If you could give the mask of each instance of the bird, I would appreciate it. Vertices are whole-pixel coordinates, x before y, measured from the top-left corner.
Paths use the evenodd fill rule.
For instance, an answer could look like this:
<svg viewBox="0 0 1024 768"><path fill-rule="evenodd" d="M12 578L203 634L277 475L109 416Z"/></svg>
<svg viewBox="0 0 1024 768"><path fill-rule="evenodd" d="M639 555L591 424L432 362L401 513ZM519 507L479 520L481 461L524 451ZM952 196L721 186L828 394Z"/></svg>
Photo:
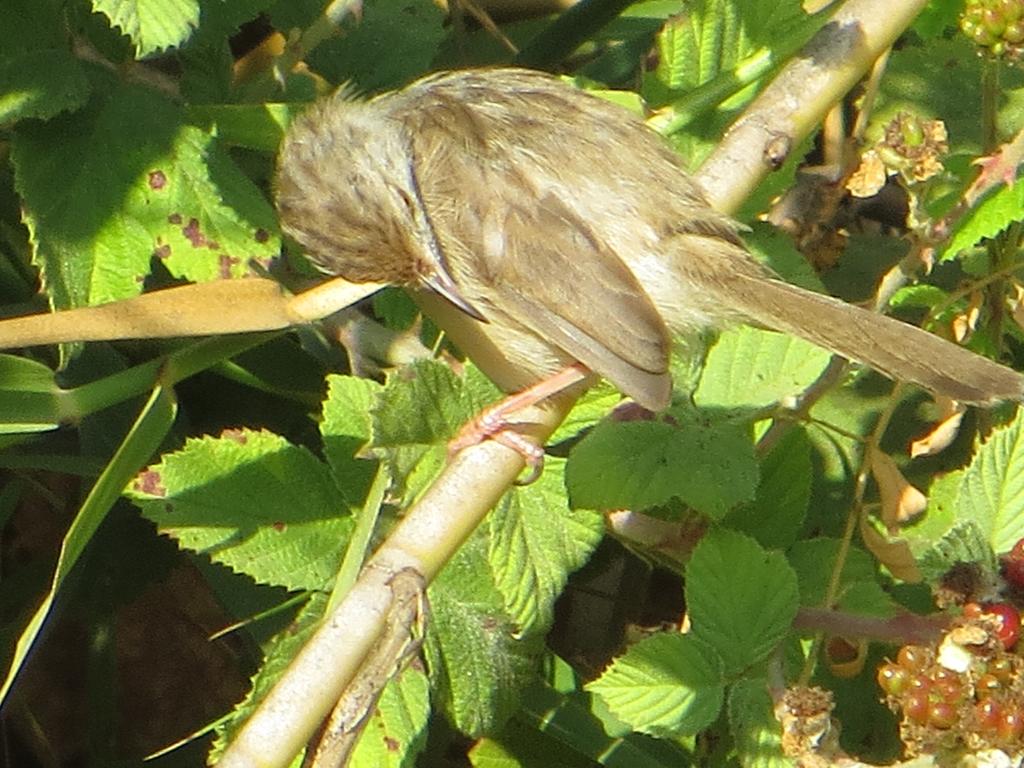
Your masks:
<svg viewBox="0 0 1024 768"><path fill-rule="evenodd" d="M795 335L891 377L968 404L988 405L1024 396L1024 376L915 326L786 282L749 254L736 223L710 206L678 155L635 114L546 73L513 67L441 72L369 99L356 99L343 90L311 106L289 127L278 155L275 198L284 232L296 241L321 270L355 282L374 281L404 286L459 346L505 393L521 392L572 368L585 385L602 376L644 408L657 411L669 406L673 390L669 366L673 336L747 323Z"/></svg>

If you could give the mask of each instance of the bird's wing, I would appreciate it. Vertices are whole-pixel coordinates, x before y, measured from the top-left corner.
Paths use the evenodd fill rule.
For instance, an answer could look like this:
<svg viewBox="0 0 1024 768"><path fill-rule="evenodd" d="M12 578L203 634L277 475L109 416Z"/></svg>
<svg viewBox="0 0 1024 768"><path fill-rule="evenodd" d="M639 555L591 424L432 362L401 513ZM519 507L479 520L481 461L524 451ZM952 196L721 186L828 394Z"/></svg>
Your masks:
<svg viewBox="0 0 1024 768"><path fill-rule="evenodd" d="M552 179L549 165L530 166L529 153L508 154L505 142L516 140L492 122L493 111L477 111L471 104L437 98L432 111L420 100L416 114L406 116L414 171L421 198L451 277L463 299L488 319L488 310L507 316L603 376L647 407L660 408L668 404L671 385L668 369L670 338L664 322L631 271L601 237L599 227L581 219L564 198L568 188Z"/></svg>

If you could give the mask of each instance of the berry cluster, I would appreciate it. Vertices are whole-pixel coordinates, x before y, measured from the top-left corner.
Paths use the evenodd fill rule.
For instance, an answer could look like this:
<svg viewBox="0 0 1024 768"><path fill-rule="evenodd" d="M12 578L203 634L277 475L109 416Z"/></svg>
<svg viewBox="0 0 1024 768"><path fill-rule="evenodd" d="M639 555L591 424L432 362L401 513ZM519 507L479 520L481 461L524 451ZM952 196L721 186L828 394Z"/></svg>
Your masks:
<svg viewBox="0 0 1024 768"><path fill-rule="evenodd" d="M1014 607L1006 603L985 604L967 603L960 620L955 623L937 649L913 645L901 647L895 661L881 665L876 678L891 708L902 713L901 733L904 741L914 752L928 753L940 749L966 748L972 751L997 748L1013 752L1019 751L1024 737L1024 659L1012 652L1020 632L1020 616Z"/></svg>
<svg viewBox="0 0 1024 768"><path fill-rule="evenodd" d="M967 0L964 12L960 20L960 29L980 47L986 48L995 56L1009 55L1014 58L1020 57L1024 40L1024 0Z"/></svg>

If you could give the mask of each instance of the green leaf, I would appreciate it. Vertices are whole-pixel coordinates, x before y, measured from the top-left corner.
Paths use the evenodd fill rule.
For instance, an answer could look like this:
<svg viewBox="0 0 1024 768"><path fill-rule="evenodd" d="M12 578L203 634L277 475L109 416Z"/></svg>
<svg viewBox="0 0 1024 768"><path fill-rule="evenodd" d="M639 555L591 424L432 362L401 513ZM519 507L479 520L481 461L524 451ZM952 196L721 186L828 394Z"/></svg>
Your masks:
<svg viewBox="0 0 1024 768"><path fill-rule="evenodd" d="M11 355L0 355L0 434L17 434L50 430L58 428L61 422L61 388L55 383L54 373L50 368L36 361Z"/></svg>
<svg viewBox="0 0 1024 768"><path fill-rule="evenodd" d="M699 407L760 410L801 392L817 379L829 364L831 354L823 349L796 337L746 326L741 326L722 333L718 341L709 352L699 386L695 394L695 401Z"/></svg>
<svg viewBox="0 0 1024 768"><path fill-rule="evenodd" d="M217 438L207 437L189 440L181 450L164 456L161 462L140 473L128 495L160 531L176 539L181 546L203 554L259 582L293 589L322 589L336 572L352 525L347 508L327 468L307 450L270 433L231 429Z"/></svg>
<svg viewBox="0 0 1024 768"><path fill-rule="evenodd" d="M564 484L564 460L549 456L545 463L545 470L536 482L509 491L487 519L490 534L488 559L494 572L496 586L504 597L506 610L523 632L546 631L550 626L555 600L562 591L570 573L584 564L601 540L604 530L604 518L591 512L572 511L566 506Z"/></svg>
<svg viewBox="0 0 1024 768"><path fill-rule="evenodd" d="M765 548L782 548L790 546L796 538L806 517L810 498L813 473L810 443L803 429L794 427L762 460L760 467L760 482L753 502L739 507L725 518L724 525L754 537Z"/></svg>
<svg viewBox="0 0 1024 768"><path fill-rule="evenodd" d="M381 447L439 444L448 440L466 421L479 412L487 400L480 400L470 387L446 365L435 361L421 361L405 367L389 377L376 406L372 411L373 421L374 445Z"/></svg>
<svg viewBox="0 0 1024 768"><path fill-rule="evenodd" d="M925 284L914 284L902 287L895 292L889 302L890 306L896 309L907 307L931 310L932 308L945 302L949 296L948 292L936 286Z"/></svg>
<svg viewBox="0 0 1024 768"><path fill-rule="evenodd" d="M930 0L915 21L912 27L913 31L925 38L932 38L941 37L947 30L958 27L958 19L964 8L964 0Z"/></svg>
<svg viewBox="0 0 1024 768"><path fill-rule="evenodd" d="M392 489L392 500L400 506L411 503L437 475L447 461L447 443L462 426L501 394L473 365L466 365L464 376L457 376L448 365L432 360L423 360L401 368L389 376L385 387L372 408L373 430L372 448L382 449L397 484Z"/></svg>
<svg viewBox="0 0 1024 768"><path fill-rule="evenodd" d="M59 308L99 303L138 294L152 257L160 258L173 275L199 281L247 274L252 260L268 263L280 249L275 215L255 186L218 150L211 136L195 127L182 125L180 109L148 90L124 85L77 114L18 127L12 150L18 189L24 200L25 216L52 303Z"/></svg>
<svg viewBox="0 0 1024 768"><path fill-rule="evenodd" d="M372 481L376 468L376 463L368 458L359 458L359 454L371 437L371 410L382 388L379 384L369 379L347 376L329 376L328 381L328 393L323 405L323 417L320 428L324 444L324 454L331 468L339 487L353 505L361 504Z"/></svg>
<svg viewBox="0 0 1024 768"><path fill-rule="evenodd" d="M687 4L685 12L669 18L656 38L656 68L644 77L642 93L647 101L655 106L672 105L662 116L677 148L692 167L711 150L734 115L752 100L762 79L783 60L786 54L797 49L825 19L808 15L796 0L770 4L755 0L700 0ZM686 132L674 133L683 125L689 126Z"/></svg>
<svg viewBox="0 0 1024 768"><path fill-rule="evenodd" d="M108 17L112 25L117 27L132 40L139 58L161 50L180 45L187 40L199 23L200 7L198 0L92 0L92 8Z"/></svg>
<svg viewBox="0 0 1024 768"><path fill-rule="evenodd" d="M874 558L862 549L852 546L847 548L836 603L833 607L859 614L881 616L893 615L898 609L896 603L883 588L878 579L878 566ZM801 605L823 607L827 588L843 545L838 539L818 538L801 541L793 545L787 553L788 561L798 577Z"/></svg>
<svg viewBox="0 0 1024 768"><path fill-rule="evenodd" d="M1024 534L1024 416L1019 412L1013 422L992 432L989 438L980 448L964 474L957 503L957 520L964 522L973 522L987 539L996 553L1008 552Z"/></svg>
<svg viewBox="0 0 1024 768"><path fill-rule="evenodd" d="M663 504L676 497L711 518L720 518L735 505L752 499L757 481L757 468L749 426L719 422L703 422L681 415L679 426L663 422L616 422L600 424L572 450L565 475L573 508L608 509L625 508L640 509Z"/></svg>
<svg viewBox="0 0 1024 768"><path fill-rule="evenodd" d="M745 768L793 768L795 763L783 755L779 723L773 712L773 707L766 680L754 678L741 680L731 687L728 698L728 712L730 729L733 735L740 764Z"/></svg>
<svg viewBox="0 0 1024 768"><path fill-rule="evenodd" d="M195 104L186 106L186 113L190 122L212 127L215 134L222 143L274 154L294 117L306 108L308 104L263 103L259 104Z"/></svg>
<svg viewBox="0 0 1024 768"><path fill-rule="evenodd" d="M435 579L428 592L431 615L425 647L435 700L440 703L455 727L471 736L498 729L518 707L519 691L532 679L536 656L541 649L541 638L535 634L520 638L520 630L505 614L502 597L492 581L486 557L484 536L478 531L458 552Z"/></svg>
<svg viewBox="0 0 1024 768"><path fill-rule="evenodd" d="M389 328L396 330L409 330L421 315L420 310L407 291L397 287L388 287L374 294L372 300L374 315Z"/></svg>
<svg viewBox="0 0 1024 768"><path fill-rule="evenodd" d="M594 426L611 412L622 400L622 395L615 387L606 381L602 380L579 398L566 418L559 426L550 439L549 444L554 445L577 436L584 430Z"/></svg>
<svg viewBox="0 0 1024 768"><path fill-rule="evenodd" d="M991 544L977 524L972 521L962 521L952 527L919 556L918 563L924 580L937 582L957 563L969 563L975 565L995 582L999 572L999 563Z"/></svg>
<svg viewBox="0 0 1024 768"><path fill-rule="evenodd" d="M443 13L433 5L403 0L376 0L363 6L359 24L353 29L319 46L309 59L313 68L334 82L349 82L359 91L372 92L404 85L430 69L434 54L445 35Z"/></svg>
<svg viewBox="0 0 1024 768"><path fill-rule="evenodd" d="M232 0L228 2L221 0L199 0L201 9L201 23L192 42L188 47L192 49L195 44L214 44L225 41L236 35L242 25L255 19L274 5L277 0Z"/></svg>
<svg viewBox="0 0 1024 768"><path fill-rule="evenodd" d="M0 6L0 27L4 35L4 44L0 48L0 125L9 125L23 118L49 118L61 112L76 109L84 103L89 91L89 84L79 60L74 57L63 34L55 4L38 0L6 0Z"/></svg>
<svg viewBox="0 0 1024 768"><path fill-rule="evenodd" d="M742 59L761 49L778 50L784 47L787 39L801 39L808 34L810 18L797 0L785 0L779 3L769 4L755 0L701 0L687 6L686 13L669 19L658 38L657 66L644 88L653 90L656 86L670 93L686 92L706 83L722 73L732 71Z"/></svg>
<svg viewBox="0 0 1024 768"><path fill-rule="evenodd" d="M426 740L426 729L430 712L428 679L425 673L410 664L387 683L372 714L359 738L348 764L352 768L404 768L416 765L416 757L423 747Z"/></svg>
<svg viewBox="0 0 1024 768"><path fill-rule="evenodd" d="M769 654L788 633L799 603L796 574L780 553L767 552L751 538L735 532L720 529L709 532L696 547L686 569L686 602L694 636L715 648L723 660L726 674L733 676L752 666Z"/></svg>
<svg viewBox="0 0 1024 768"><path fill-rule="evenodd" d="M977 244L984 238L992 238L1013 224L1022 220L1024 208L1024 185L1018 183L1010 186L1001 186L993 193L987 196L959 220L946 248L942 252L940 259L953 258L962 251Z"/></svg>
<svg viewBox="0 0 1024 768"><path fill-rule="evenodd" d="M540 746L548 748L547 761L533 750L525 751L530 758L524 764L528 766L552 765L552 742L571 752L579 760L598 763L609 768L663 768L668 765L687 765L689 754L677 743L630 732L624 735L611 734L593 710L604 709L603 703L590 694L579 690L575 682L568 687L569 693L562 693L545 683L537 682L524 692L521 710L498 738L503 746L518 757L523 756L524 731L516 725L527 722L548 738L542 741L536 740L536 734L528 732ZM565 664L556 658L555 664Z"/></svg>
<svg viewBox="0 0 1024 768"><path fill-rule="evenodd" d="M587 690L601 698L613 714L636 731L660 737L667 737L697 733L715 720L723 703L722 664L714 649L703 644L691 635L659 633L632 646L624 655L617 658L599 678L587 686Z"/></svg>

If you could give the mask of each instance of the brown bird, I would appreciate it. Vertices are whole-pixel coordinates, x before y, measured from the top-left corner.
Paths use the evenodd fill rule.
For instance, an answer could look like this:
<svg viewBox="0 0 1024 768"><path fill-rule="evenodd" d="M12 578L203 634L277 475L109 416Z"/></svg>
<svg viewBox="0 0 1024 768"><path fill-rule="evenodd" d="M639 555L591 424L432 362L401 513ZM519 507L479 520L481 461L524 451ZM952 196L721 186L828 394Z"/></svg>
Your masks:
<svg viewBox="0 0 1024 768"><path fill-rule="evenodd" d="M630 112L542 73L515 69L445 72L363 102L336 95L312 107L292 125L280 150L276 200L284 228L324 271L355 281L391 282L409 287L423 307L497 385L509 393L524 389L577 362L606 378L646 408L662 409L670 403L670 333L748 321L798 336L886 374L967 403L986 404L1024 396L1024 376L918 328L784 282L749 256L729 218L712 210L674 152Z"/></svg>

